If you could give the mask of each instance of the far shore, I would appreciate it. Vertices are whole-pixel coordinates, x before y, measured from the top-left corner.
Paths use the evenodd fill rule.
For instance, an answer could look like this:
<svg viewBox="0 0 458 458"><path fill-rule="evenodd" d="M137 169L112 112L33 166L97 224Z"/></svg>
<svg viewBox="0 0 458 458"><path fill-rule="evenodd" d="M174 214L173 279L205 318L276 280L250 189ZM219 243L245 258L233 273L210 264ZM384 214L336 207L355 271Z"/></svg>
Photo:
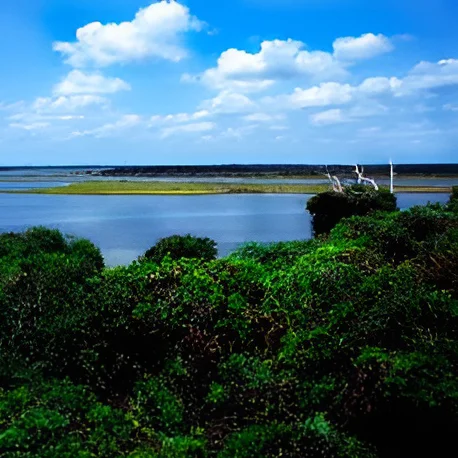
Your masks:
<svg viewBox="0 0 458 458"><path fill-rule="evenodd" d="M330 185L296 184L246 184L224 183L157 182L101 181L88 181L75 183L65 186L24 190L1 190L0 193L24 194L67 195L200 195L223 194L316 194L330 190ZM394 188L396 193L451 193L451 187L411 186L399 186Z"/></svg>

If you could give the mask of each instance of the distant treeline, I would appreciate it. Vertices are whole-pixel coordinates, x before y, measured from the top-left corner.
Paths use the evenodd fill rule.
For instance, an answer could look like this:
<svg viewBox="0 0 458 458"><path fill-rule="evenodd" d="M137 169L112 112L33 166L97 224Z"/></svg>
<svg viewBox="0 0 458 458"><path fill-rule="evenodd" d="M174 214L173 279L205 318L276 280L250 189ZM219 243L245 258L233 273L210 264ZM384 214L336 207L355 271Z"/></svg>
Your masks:
<svg viewBox="0 0 458 458"><path fill-rule="evenodd" d="M273 165L224 165L202 166L118 166L94 172L104 176L227 176L278 176L323 175L326 171L326 165ZM406 175L453 175L458 174L458 164L404 164L395 166L396 173ZM376 175L389 175L389 164L365 166L365 173ZM354 169L354 165L329 165L328 169L331 173L346 174L352 174Z"/></svg>
<svg viewBox="0 0 458 458"><path fill-rule="evenodd" d="M42 170L69 173L83 175L116 176L194 176L198 177L219 176L227 177L240 176L320 176L326 172L326 165L281 164L257 165L190 165L186 166L180 165L152 166L103 166L99 165L87 166L30 167L0 167L0 172L34 170L38 172ZM458 175L458 163L456 164L395 164L395 172L402 175L443 176ZM365 165L365 173L369 175L389 175L389 164L381 164L379 165ZM354 165L327 165L329 173L342 175L353 174Z"/></svg>

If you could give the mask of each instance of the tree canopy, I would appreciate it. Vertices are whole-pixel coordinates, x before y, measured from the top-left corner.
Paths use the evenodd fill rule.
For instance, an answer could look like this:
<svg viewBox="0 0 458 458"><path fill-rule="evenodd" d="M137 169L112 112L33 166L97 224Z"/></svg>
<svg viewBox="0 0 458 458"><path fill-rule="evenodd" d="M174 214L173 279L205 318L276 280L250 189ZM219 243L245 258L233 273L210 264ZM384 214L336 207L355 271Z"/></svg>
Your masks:
<svg viewBox="0 0 458 458"><path fill-rule="evenodd" d="M353 216L365 216L378 211L382 211L389 212L397 210L397 200L395 195L384 189L378 190L368 186L360 185L354 185L344 188L343 192L339 192L331 191L318 194L310 199L307 204L307 209L311 214L313 218L313 228L316 235L329 233L343 218L347 218Z"/></svg>

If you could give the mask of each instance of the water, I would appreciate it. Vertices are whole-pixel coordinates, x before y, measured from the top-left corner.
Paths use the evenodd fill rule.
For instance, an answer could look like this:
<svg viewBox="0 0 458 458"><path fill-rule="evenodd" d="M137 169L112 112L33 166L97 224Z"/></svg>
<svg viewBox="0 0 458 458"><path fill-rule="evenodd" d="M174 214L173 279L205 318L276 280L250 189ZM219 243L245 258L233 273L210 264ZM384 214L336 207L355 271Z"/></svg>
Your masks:
<svg viewBox="0 0 458 458"><path fill-rule="evenodd" d="M63 182L53 182L45 181L47 182L37 181L13 181L9 182L0 182L0 191L10 191L27 190L43 188L56 187L65 186L68 184Z"/></svg>
<svg viewBox="0 0 458 458"><path fill-rule="evenodd" d="M404 193L400 194L397 194L397 204L400 209L403 210L410 208L417 205L424 205L429 202L434 203L439 203L444 204L448 202L450 198L450 194L438 193Z"/></svg>
<svg viewBox="0 0 458 458"><path fill-rule="evenodd" d="M190 233L197 236L209 237L217 241L220 256L224 256L242 244L249 241L266 242L298 240L311 238L311 219L305 208L309 195L271 195L265 194L243 195L177 196L91 196L12 194L0 194L0 232L21 231L31 226L42 225L59 229L66 233L89 239L100 247L109 266L127 264L142 254L160 238L172 235ZM416 205L422 205L429 201L445 203L449 198L447 194L400 194L398 198L398 205L403 209Z"/></svg>

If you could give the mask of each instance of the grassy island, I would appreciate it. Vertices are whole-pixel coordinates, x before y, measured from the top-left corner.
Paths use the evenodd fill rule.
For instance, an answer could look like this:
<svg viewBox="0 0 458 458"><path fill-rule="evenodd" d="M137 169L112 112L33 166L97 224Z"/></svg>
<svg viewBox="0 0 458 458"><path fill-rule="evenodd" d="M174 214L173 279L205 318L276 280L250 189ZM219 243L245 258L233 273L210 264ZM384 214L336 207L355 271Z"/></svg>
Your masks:
<svg viewBox="0 0 458 458"><path fill-rule="evenodd" d="M16 191L4 191L2 192L45 194L72 195L195 195L218 194L252 194L256 193L279 194L317 194L329 190L329 185L297 184L265 184L203 183L181 182L161 182L147 181L143 182L129 181L89 181L74 183L67 186ZM451 187L423 187L405 186L396 188L396 192L450 193Z"/></svg>

